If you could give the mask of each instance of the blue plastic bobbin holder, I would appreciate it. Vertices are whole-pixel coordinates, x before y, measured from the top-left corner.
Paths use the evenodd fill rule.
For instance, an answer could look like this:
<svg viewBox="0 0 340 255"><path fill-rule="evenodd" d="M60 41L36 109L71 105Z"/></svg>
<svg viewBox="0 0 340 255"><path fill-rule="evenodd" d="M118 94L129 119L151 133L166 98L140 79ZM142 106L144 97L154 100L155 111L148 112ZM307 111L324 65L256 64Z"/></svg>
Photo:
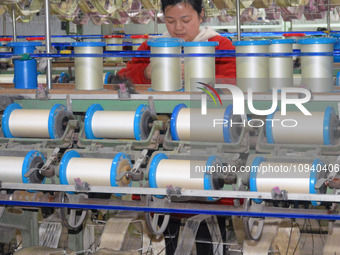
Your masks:
<svg viewBox="0 0 340 255"><path fill-rule="evenodd" d="M254 40L252 41L234 41L233 44L232 42L233 46L256 46L269 45L271 43L270 40Z"/></svg>
<svg viewBox="0 0 340 255"><path fill-rule="evenodd" d="M179 38L174 38L161 37L157 38L154 38L147 41L147 45L151 47L180 47L184 42L184 40Z"/></svg>
<svg viewBox="0 0 340 255"><path fill-rule="evenodd" d="M340 70L338 73L337 71L336 80L336 86L339 87L340 85ZM340 58L339 61L340 63ZM335 60L334 62L336 62Z"/></svg>
<svg viewBox="0 0 340 255"><path fill-rule="evenodd" d="M143 124L145 123L142 123L143 119L143 114L147 112L150 112L150 109L148 105L142 104L140 105L139 105L135 113L134 122L134 134L135 138L137 141L146 140L148 136L144 130L143 132Z"/></svg>
<svg viewBox="0 0 340 255"><path fill-rule="evenodd" d="M63 71L60 75L58 81L57 79L57 83L68 83L70 80L69 74L64 72Z"/></svg>
<svg viewBox="0 0 340 255"><path fill-rule="evenodd" d="M176 91L173 92L184 92L185 91L184 86L183 88ZM148 88L147 91L154 92L156 92L156 90L151 89L153 88Z"/></svg>
<svg viewBox="0 0 340 255"><path fill-rule="evenodd" d="M301 39L297 40L297 43L300 44L332 44L336 43L336 39L334 38L324 37L320 37L318 38L309 38Z"/></svg>
<svg viewBox="0 0 340 255"><path fill-rule="evenodd" d="M2 117L2 127L3 133L6 138L14 138L10 130L9 123L10 116L13 111L18 109L22 109L22 106L17 103L13 103L9 105L8 105L5 110Z"/></svg>
<svg viewBox="0 0 340 255"><path fill-rule="evenodd" d="M274 44L292 44L296 43L296 40L294 39L274 39L269 41L271 42L269 43Z"/></svg>
<svg viewBox="0 0 340 255"><path fill-rule="evenodd" d="M122 152L120 152L114 157L112 162L110 176L110 182L112 187L119 187L119 184L117 180L116 179L118 173L119 167L120 164L122 160L126 160L129 162L130 168L131 170L133 166L132 167L131 159L128 155ZM125 194L115 193L115 195L119 197L124 195ZM129 187L131 187L132 183L132 181L131 180L128 186Z"/></svg>
<svg viewBox="0 0 340 255"><path fill-rule="evenodd" d="M324 145L330 145L334 144L334 138L332 135L332 120L337 118L334 108L332 106L328 106L325 111L323 123L323 137Z"/></svg>
<svg viewBox="0 0 340 255"><path fill-rule="evenodd" d="M152 188L158 188L157 182L156 178L157 168L161 160L165 159L169 159L168 158L164 153L160 153L156 155L155 155L152 160L149 168L149 172L148 176L149 182L149 187ZM161 196L159 197L164 197L162 196Z"/></svg>
<svg viewBox="0 0 340 255"><path fill-rule="evenodd" d="M257 186L257 176L258 168L259 168L261 163L264 162L266 162L266 159L262 157L256 157L253 161L253 162L251 166L250 177L249 181L249 185L250 191L255 192L257 192L258 191ZM254 202L259 204L262 203L263 200L261 199L253 199Z"/></svg>
<svg viewBox="0 0 340 255"><path fill-rule="evenodd" d="M339 51L340 49L340 33L330 33L330 36L334 37L336 40L336 42L334 44L334 51ZM340 61L340 57L339 55L335 55L334 58L334 62L335 62L339 63Z"/></svg>
<svg viewBox="0 0 340 255"><path fill-rule="evenodd" d="M184 47L215 47L219 45L219 43L215 41L210 41L202 42L198 41L200 42L183 42L182 45Z"/></svg>
<svg viewBox="0 0 340 255"><path fill-rule="evenodd" d="M36 89L38 84L37 81L37 63L35 59L23 60L17 59L13 61L14 63L14 87L18 89ZM24 54L33 54L37 46L41 46L43 44L40 42L12 42L7 45L9 47L13 47L13 54L17 55Z"/></svg>
<svg viewBox="0 0 340 255"><path fill-rule="evenodd" d="M61 114L66 116L67 114L67 110L65 106L61 104L55 104L51 109L49 113L48 124L48 128L49 134L51 139L57 139L62 137L64 133L61 126L64 124L59 120L59 122L57 122L58 115Z"/></svg>
<svg viewBox="0 0 340 255"><path fill-rule="evenodd" d="M106 43L104 42L75 42L71 43L71 46L74 47L102 47L106 46Z"/></svg>
<svg viewBox="0 0 340 255"><path fill-rule="evenodd" d="M59 169L59 178L60 184L65 185L69 185L69 183L67 177L67 168L69 161L73 158L81 158L80 154L78 152L74 151L71 150L71 151L66 152L63 156L60 162ZM66 193L72 194L76 193L74 192L68 192Z"/></svg>
<svg viewBox="0 0 340 255"><path fill-rule="evenodd" d="M87 139L101 139L103 138L98 138L94 135L92 125L92 121L94 114L98 111L102 111L104 110L102 106L99 104L94 104L90 106L86 112L85 117L84 124L84 128L85 134Z"/></svg>
<svg viewBox="0 0 340 255"><path fill-rule="evenodd" d="M187 108L187 107L184 103L177 105L174 109L171 116L170 126L170 130L172 138L172 140L177 141L179 141L179 138L177 130L177 119L180 112L182 108Z"/></svg>
<svg viewBox="0 0 340 255"><path fill-rule="evenodd" d="M79 153L75 151L69 151L65 153L61 160L59 168L59 176L60 184L65 185L69 185L69 183L67 177L67 168L69 161L73 158L79 158L81 157Z"/></svg>
<svg viewBox="0 0 340 255"><path fill-rule="evenodd" d="M224 115L224 120L228 120L227 121L223 126L223 130L224 142L227 143L232 143L233 141L232 137L231 130L232 127L231 122L233 115L233 105L228 105L226 108Z"/></svg>
<svg viewBox="0 0 340 255"><path fill-rule="evenodd" d="M104 84L108 84L108 80L111 74L113 75L113 73L111 72L107 72L104 79Z"/></svg>
<svg viewBox="0 0 340 255"><path fill-rule="evenodd" d="M206 169L211 169L217 165L221 167L222 169L223 165L221 158L217 156L213 155L209 157L206 163ZM214 187L212 175L212 173L205 172L204 175L204 190L216 190L216 187ZM215 201L219 199L220 198L208 197L208 201Z"/></svg>
<svg viewBox="0 0 340 255"><path fill-rule="evenodd" d="M32 167L36 167L31 165L33 160L37 157L39 157L42 159L42 163L45 163L46 161L46 160L42 153L38 151L34 150L28 152L25 157L23 162L22 169L22 182L25 183L31 183L30 179L29 177L25 177L25 175ZM42 182L43 183L44 183L46 178L44 178Z"/></svg>
<svg viewBox="0 0 340 255"><path fill-rule="evenodd" d="M323 171L324 163L323 161L317 158L313 161L312 165L312 169L310 171L310 177L309 188L310 194L318 194L320 193L319 190L315 189L315 184L317 183L318 179L318 174L322 173L323 172L325 173L325 171ZM317 206L321 204L320 202L316 201L311 201L311 202L313 206ZM325 175L324 177L326 177Z"/></svg>

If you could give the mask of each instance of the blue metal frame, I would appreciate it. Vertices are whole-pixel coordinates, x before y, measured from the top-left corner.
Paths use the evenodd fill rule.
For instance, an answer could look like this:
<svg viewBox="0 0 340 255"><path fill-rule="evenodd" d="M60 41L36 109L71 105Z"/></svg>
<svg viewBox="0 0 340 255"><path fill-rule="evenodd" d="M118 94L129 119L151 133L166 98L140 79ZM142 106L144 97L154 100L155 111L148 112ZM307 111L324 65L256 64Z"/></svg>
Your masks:
<svg viewBox="0 0 340 255"><path fill-rule="evenodd" d="M184 40L183 40L179 38L171 38L159 37L161 38L157 38L151 39L147 41L147 45L151 47L180 47Z"/></svg>
<svg viewBox="0 0 340 255"><path fill-rule="evenodd" d="M106 46L106 43L104 42L75 42L70 44L72 45L70 46L77 47L102 47Z"/></svg>
<svg viewBox="0 0 340 255"><path fill-rule="evenodd" d="M82 209L115 210L136 211L149 212L166 213L189 214L200 214L215 215L234 216L257 217L264 217L287 218L302 218L311 219L334 220L340 220L340 215L336 214L308 214L300 213L302 214L294 213L263 212L241 211L237 211L227 210L228 206L223 206L221 210L197 209L187 209L183 208L179 209L175 208L154 208L145 206L133 207L118 205L104 205L82 204L73 204L50 202L32 202L0 200L0 205L20 206L27 207L25 206L34 207L46 207L63 208Z"/></svg>
<svg viewBox="0 0 340 255"><path fill-rule="evenodd" d="M300 44L332 44L336 43L336 39L334 38L318 37L320 38L309 38L301 39L297 40L297 43Z"/></svg>
<svg viewBox="0 0 340 255"><path fill-rule="evenodd" d="M204 41L202 42L186 42L182 43L182 46L185 47L214 47L219 45L219 43L215 41Z"/></svg>
<svg viewBox="0 0 340 255"><path fill-rule="evenodd" d="M270 41L268 40L254 40L250 41L235 41L232 43L234 47L235 46L252 46L269 45L270 43Z"/></svg>

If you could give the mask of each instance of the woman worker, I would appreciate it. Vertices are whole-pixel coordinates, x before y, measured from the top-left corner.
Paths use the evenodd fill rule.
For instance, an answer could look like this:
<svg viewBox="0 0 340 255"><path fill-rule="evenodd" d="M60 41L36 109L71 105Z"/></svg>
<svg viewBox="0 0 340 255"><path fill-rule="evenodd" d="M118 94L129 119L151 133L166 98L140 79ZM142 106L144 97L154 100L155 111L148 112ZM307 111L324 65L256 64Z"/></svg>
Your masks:
<svg viewBox="0 0 340 255"><path fill-rule="evenodd" d="M180 38L187 42L194 41L215 41L219 43L215 50L233 50L235 49L230 40L221 36L215 31L209 27L200 28L200 24L203 22L204 16L204 10L202 7L202 0L161 0L163 13L165 18L165 23L168 31L163 34L162 37L173 37ZM118 74L121 78L128 78L135 84L151 84L151 69L150 60L147 58L138 58L134 57L131 61L127 63L127 67L120 70ZM236 66L234 57L225 57L223 58L216 58L216 78L236 78ZM138 49L139 51L146 50L150 50L150 48L145 41Z"/></svg>

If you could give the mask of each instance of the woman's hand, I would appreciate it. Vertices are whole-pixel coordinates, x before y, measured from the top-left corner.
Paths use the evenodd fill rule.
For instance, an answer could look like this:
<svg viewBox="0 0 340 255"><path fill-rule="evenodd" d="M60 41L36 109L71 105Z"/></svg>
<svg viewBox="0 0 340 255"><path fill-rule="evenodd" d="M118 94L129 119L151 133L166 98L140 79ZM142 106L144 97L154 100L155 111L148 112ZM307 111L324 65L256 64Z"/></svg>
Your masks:
<svg viewBox="0 0 340 255"><path fill-rule="evenodd" d="M145 78L149 79L150 81L151 79L151 63L145 68L144 73Z"/></svg>

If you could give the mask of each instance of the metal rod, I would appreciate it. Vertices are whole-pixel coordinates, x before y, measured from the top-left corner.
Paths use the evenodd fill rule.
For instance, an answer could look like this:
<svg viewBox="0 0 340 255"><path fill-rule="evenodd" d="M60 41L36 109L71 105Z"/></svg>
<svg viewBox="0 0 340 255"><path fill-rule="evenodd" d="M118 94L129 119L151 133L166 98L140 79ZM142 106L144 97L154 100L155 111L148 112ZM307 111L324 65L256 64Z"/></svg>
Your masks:
<svg viewBox="0 0 340 255"><path fill-rule="evenodd" d="M50 24L50 10L49 1L47 0L45 0L45 41L46 53L51 53L51 43ZM46 82L48 89L52 89L52 59L48 58L47 59L47 67L46 78Z"/></svg>
<svg viewBox="0 0 340 255"><path fill-rule="evenodd" d="M239 191L217 190L192 190L188 189L181 192L182 197L216 197L221 198L226 197L231 198L266 199L272 200L272 196L271 192L261 192ZM129 194L152 195L159 195L164 196L168 194L166 188L150 188L128 187L120 187L98 186L90 186L90 190L86 193L114 193ZM25 190L50 191L77 192L76 187L72 185L44 184L29 184L13 183L3 182L0 189ZM340 196L335 194L310 194L288 193L287 200L296 201L294 200L307 201L334 202L340 202ZM82 193L86 191L78 191Z"/></svg>
<svg viewBox="0 0 340 255"><path fill-rule="evenodd" d="M330 23L331 23L330 20L331 20L330 17L330 0L328 0L327 3L327 30L330 31L331 30Z"/></svg>
<svg viewBox="0 0 340 255"><path fill-rule="evenodd" d="M6 15L1 16L3 17L3 35L6 35L7 33L7 29L6 28L7 22Z"/></svg>
<svg viewBox="0 0 340 255"><path fill-rule="evenodd" d="M17 42L17 38L16 23L15 12L14 8L15 8L13 4L12 7L12 20L13 36L13 42Z"/></svg>
<svg viewBox="0 0 340 255"><path fill-rule="evenodd" d="M155 10L154 25L154 33L157 34L158 34L158 21L157 20L158 10Z"/></svg>
<svg viewBox="0 0 340 255"><path fill-rule="evenodd" d="M62 203L56 198L53 199L44 197L38 201L28 201L20 199L14 199L15 195L0 195L0 205L40 207L52 207L82 209L93 209L116 210L139 211L149 212L170 213L199 214L220 215L229 216L234 215L238 216L259 217L291 218L323 219L326 220L340 220L340 215L336 214L328 214L328 211L324 210L301 209L291 210L293 208L277 208L265 207L259 211L246 211L241 207L216 205L212 204L182 203L168 203L164 202L161 206L153 202L149 205L145 205L145 201L135 201L113 200L96 199L80 198L79 202L75 204L68 201Z"/></svg>
<svg viewBox="0 0 340 255"><path fill-rule="evenodd" d="M240 41L241 39L241 30L240 15L240 0L237 0L236 3L236 12L237 16L236 20L237 34L237 40Z"/></svg>

